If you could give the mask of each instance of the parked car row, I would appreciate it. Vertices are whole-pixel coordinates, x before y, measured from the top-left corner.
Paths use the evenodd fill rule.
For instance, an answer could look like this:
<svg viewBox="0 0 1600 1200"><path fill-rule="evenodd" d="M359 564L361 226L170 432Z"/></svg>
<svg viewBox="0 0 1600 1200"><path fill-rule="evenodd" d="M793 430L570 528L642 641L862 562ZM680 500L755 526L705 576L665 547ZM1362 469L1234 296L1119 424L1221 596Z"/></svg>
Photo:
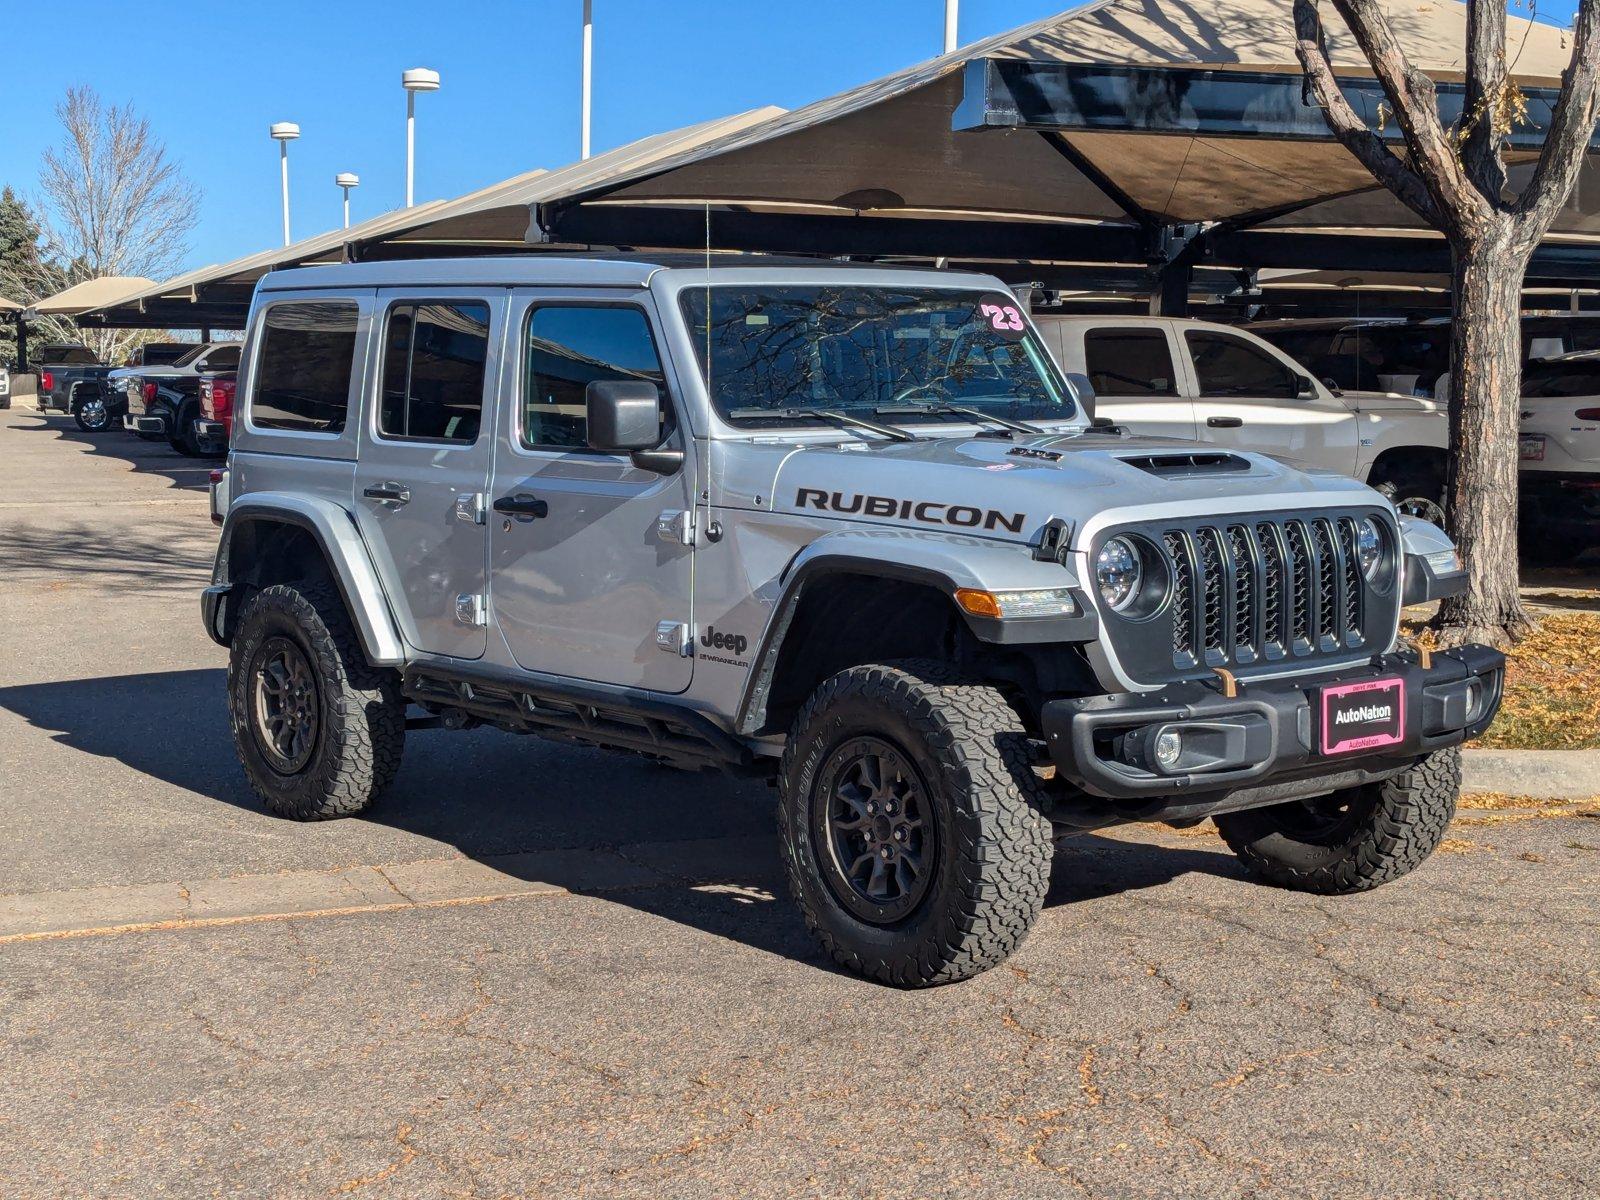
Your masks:
<svg viewBox="0 0 1600 1200"><path fill-rule="evenodd" d="M165 440L181 453L191 456L220 455L227 450L227 427L203 409L203 384L218 376L231 380L238 366L240 349L238 342L152 343L137 349L124 367L112 368L101 363L87 347L68 343L44 346L38 400L40 411L56 410L72 415L81 431L101 433L121 428L145 440Z"/></svg>
<svg viewBox="0 0 1600 1200"><path fill-rule="evenodd" d="M1520 513L1524 559L1553 565L1569 561L1600 544L1600 315L1526 317L1522 322L1524 365L1520 428ZM1248 326L1242 332L1259 334L1348 396L1383 396L1394 402L1431 406L1443 418L1449 404L1450 323L1442 319L1411 321L1387 319L1359 321L1337 320L1274 321Z"/></svg>

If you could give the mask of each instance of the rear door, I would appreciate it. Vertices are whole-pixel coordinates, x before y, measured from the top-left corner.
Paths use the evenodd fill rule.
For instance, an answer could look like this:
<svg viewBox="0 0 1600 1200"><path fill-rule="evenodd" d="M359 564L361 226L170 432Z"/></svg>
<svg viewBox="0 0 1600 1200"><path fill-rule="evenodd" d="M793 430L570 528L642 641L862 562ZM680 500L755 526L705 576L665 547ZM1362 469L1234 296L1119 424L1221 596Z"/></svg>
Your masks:
<svg viewBox="0 0 1600 1200"><path fill-rule="evenodd" d="M373 345L352 506L407 643L423 652L467 659L481 658L487 646L487 517L485 500L491 455L491 417L506 299L503 290L434 289L380 291L373 321Z"/></svg>
<svg viewBox="0 0 1600 1200"><path fill-rule="evenodd" d="M1193 402L1181 393L1170 329L1162 323L1135 325L1103 325L1083 329L1081 347L1073 347L1073 358L1080 353L1084 371L1096 391L1095 416L1105 417L1135 433L1194 440L1196 432Z"/></svg>
<svg viewBox="0 0 1600 1200"><path fill-rule="evenodd" d="M1232 448L1274 454L1350 475L1356 469L1358 424L1353 410L1302 373L1298 366L1261 341L1230 332L1211 328L1192 328L1182 331L1195 379L1197 432L1201 440Z"/></svg>

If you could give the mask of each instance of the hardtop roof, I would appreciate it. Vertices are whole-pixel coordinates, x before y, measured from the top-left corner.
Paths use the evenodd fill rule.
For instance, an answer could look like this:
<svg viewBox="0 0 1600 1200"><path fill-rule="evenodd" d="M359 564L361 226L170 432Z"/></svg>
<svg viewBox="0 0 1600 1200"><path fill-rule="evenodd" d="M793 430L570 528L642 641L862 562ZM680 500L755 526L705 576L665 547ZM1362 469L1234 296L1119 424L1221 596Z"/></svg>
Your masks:
<svg viewBox="0 0 1600 1200"><path fill-rule="evenodd" d="M645 287L659 271L705 272L708 258L702 253L601 253L567 254L554 252L536 255L481 256L406 259L303 267L271 272L259 284L261 292L308 289L369 288L431 286L552 286ZM927 285L996 287L996 281L988 275L917 267L859 263L827 259L755 254L713 253L708 262L714 275L750 278L763 274L837 273L858 275L866 286L917 279Z"/></svg>

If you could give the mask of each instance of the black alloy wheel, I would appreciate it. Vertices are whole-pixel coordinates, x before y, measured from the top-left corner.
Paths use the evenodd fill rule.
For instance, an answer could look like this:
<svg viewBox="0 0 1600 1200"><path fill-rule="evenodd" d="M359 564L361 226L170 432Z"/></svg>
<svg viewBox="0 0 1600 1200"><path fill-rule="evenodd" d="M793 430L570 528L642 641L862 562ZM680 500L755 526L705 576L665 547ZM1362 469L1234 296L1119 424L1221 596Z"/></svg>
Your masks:
<svg viewBox="0 0 1600 1200"><path fill-rule="evenodd" d="M313 670L301 647L288 638L276 637L267 641L258 652L252 685L252 731L259 748L274 769L288 776L302 772L312 757L320 730L320 694Z"/></svg>
<svg viewBox="0 0 1600 1200"><path fill-rule="evenodd" d="M812 819L815 844L826 849L822 861L824 879L840 904L862 921L881 926L896 924L914 912L927 893L937 867L937 824L932 818L925 784L903 752L882 738L861 735L842 743L828 758L813 796Z"/></svg>

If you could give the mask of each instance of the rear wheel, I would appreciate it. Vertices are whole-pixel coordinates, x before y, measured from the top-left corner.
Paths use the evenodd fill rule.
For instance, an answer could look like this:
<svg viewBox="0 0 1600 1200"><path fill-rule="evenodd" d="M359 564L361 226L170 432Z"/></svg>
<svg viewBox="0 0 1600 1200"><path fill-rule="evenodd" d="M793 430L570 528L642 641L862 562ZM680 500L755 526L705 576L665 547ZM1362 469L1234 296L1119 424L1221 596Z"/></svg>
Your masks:
<svg viewBox="0 0 1600 1200"><path fill-rule="evenodd" d="M1386 780L1306 800L1218 816L1214 820L1221 835L1248 870L1262 880L1290 889L1320 894L1346 894L1371 889L1409 873L1435 851L1454 815L1461 782L1459 749L1453 748L1431 754L1410 768Z"/></svg>
<svg viewBox="0 0 1600 1200"><path fill-rule="evenodd" d="M204 452L195 430L196 412L192 407L186 406L174 416L168 411L169 445L179 453L189 457L199 457Z"/></svg>
<svg viewBox="0 0 1600 1200"><path fill-rule="evenodd" d="M111 410L102 396L95 394L80 401L74 411L74 418L79 429L88 433L98 433L106 431L111 426L112 418Z"/></svg>
<svg viewBox="0 0 1600 1200"><path fill-rule="evenodd" d="M786 748L780 779L780 822L790 887L809 928L836 962L873 979L903 987L932 986L973 976L1004 960L1023 940L1041 909L1049 878L1052 836L1020 720L998 690L959 679L943 664L918 660L848 669L823 682L798 715Z"/></svg>
<svg viewBox="0 0 1600 1200"><path fill-rule="evenodd" d="M248 603L233 642L228 682L232 736L250 786L272 812L298 820L319 820L356 814L370 805L396 775L403 748L406 709L395 672L371 667L365 660L338 593L331 583L319 580L267 587Z"/></svg>

